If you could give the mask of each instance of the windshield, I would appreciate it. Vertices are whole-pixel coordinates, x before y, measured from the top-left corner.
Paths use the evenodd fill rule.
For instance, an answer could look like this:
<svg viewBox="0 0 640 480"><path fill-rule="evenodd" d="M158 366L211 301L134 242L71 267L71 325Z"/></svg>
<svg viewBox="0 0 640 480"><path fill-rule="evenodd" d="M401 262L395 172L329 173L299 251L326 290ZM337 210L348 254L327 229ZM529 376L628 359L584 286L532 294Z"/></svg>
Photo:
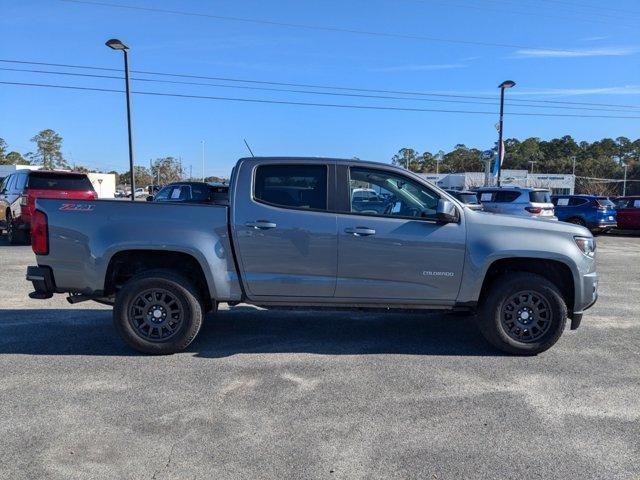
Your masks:
<svg viewBox="0 0 640 480"><path fill-rule="evenodd" d="M530 202L535 203L551 203L550 191L530 191L529 196Z"/></svg>

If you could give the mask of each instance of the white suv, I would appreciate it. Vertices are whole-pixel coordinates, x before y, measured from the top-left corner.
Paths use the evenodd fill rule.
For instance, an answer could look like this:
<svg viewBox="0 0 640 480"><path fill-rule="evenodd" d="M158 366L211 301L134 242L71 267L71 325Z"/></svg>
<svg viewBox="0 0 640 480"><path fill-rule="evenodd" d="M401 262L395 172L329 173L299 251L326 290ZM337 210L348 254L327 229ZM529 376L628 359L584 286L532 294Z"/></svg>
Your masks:
<svg viewBox="0 0 640 480"><path fill-rule="evenodd" d="M543 189L511 187L485 187L477 190L478 201L482 204L484 210L489 212L531 217L536 217L553 220L558 220L554 213L554 206L551 200L551 194L549 190Z"/></svg>

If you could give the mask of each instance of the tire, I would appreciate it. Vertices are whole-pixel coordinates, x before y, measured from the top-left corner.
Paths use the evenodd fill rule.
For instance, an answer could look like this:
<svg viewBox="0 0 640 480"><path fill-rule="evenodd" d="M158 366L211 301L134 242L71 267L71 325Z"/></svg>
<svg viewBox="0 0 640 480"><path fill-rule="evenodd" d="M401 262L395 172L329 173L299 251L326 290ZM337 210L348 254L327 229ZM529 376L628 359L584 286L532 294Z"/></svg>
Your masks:
<svg viewBox="0 0 640 480"><path fill-rule="evenodd" d="M564 331L567 318L567 307L559 290L552 282L539 275L526 272L505 273L491 285L490 290L479 311L478 325L483 336L495 347L507 353L515 355L535 355L545 351L555 344Z"/></svg>
<svg viewBox="0 0 640 480"><path fill-rule="evenodd" d="M567 222L585 227L586 227L586 223L582 218L576 217L575 217L568 219Z"/></svg>
<svg viewBox="0 0 640 480"><path fill-rule="evenodd" d="M6 218L6 229L7 241L12 245L21 245L27 243L27 239L28 237L26 233L17 229L14 222L10 212L8 212Z"/></svg>
<svg viewBox="0 0 640 480"><path fill-rule="evenodd" d="M127 281L116 295L113 318L116 329L124 341L134 349L143 353L161 355L177 353L185 349L194 339L200 330L203 320L203 308L197 291L187 279L169 270L154 270L139 274Z"/></svg>

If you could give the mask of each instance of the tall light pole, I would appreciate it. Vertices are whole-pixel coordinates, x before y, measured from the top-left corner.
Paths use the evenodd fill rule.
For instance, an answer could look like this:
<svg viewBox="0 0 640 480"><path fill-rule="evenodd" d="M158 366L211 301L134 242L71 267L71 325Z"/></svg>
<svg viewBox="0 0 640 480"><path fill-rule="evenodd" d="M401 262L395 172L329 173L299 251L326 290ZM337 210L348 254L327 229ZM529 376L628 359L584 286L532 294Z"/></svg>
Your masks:
<svg viewBox="0 0 640 480"><path fill-rule="evenodd" d="M498 188L501 184L501 168L503 160L503 150L502 146L503 138L503 123L504 103L504 99L505 89L515 87L515 82L510 80L506 80L497 87L500 88L500 108L499 125L498 154L497 184Z"/></svg>
<svg viewBox="0 0 640 480"><path fill-rule="evenodd" d="M622 195L625 196L626 196L626 192L627 174L627 170L628 166L626 163L624 166L624 176L623 187L623 191Z"/></svg>
<svg viewBox="0 0 640 480"><path fill-rule="evenodd" d="M576 156L573 156L572 158L573 164L572 173L575 177L576 163Z"/></svg>
<svg viewBox="0 0 640 480"><path fill-rule="evenodd" d="M201 141L202 147L202 182L206 181L205 180L205 141L203 140Z"/></svg>
<svg viewBox="0 0 640 480"><path fill-rule="evenodd" d="M117 39L110 39L104 44L114 50L118 50L123 52L124 56L125 83L126 91L127 115L128 137L129 158L131 182L131 200L135 202L135 188L134 159L132 133L131 110L130 87L129 73L128 56L128 52L129 48L124 43Z"/></svg>
<svg viewBox="0 0 640 480"><path fill-rule="evenodd" d="M538 162L536 161L528 161L530 162L527 162L531 164L531 168L530 173L533 174L534 172L534 165Z"/></svg>

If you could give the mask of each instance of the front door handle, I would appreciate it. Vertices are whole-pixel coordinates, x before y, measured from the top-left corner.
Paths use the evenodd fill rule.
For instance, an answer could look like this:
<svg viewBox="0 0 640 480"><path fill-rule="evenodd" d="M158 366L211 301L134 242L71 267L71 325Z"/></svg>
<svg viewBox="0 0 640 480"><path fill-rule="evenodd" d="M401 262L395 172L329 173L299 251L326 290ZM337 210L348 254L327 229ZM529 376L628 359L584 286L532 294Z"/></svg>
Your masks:
<svg viewBox="0 0 640 480"><path fill-rule="evenodd" d="M266 230L276 228L277 224L266 220L257 220L259 221L251 222L246 222L245 226L252 228L262 230Z"/></svg>
<svg viewBox="0 0 640 480"><path fill-rule="evenodd" d="M365 227L355 227L353 228L347 228L345 229L345 233L350 234L356 236L371 236L376 234L376 230L371 228Z"/></svg>

